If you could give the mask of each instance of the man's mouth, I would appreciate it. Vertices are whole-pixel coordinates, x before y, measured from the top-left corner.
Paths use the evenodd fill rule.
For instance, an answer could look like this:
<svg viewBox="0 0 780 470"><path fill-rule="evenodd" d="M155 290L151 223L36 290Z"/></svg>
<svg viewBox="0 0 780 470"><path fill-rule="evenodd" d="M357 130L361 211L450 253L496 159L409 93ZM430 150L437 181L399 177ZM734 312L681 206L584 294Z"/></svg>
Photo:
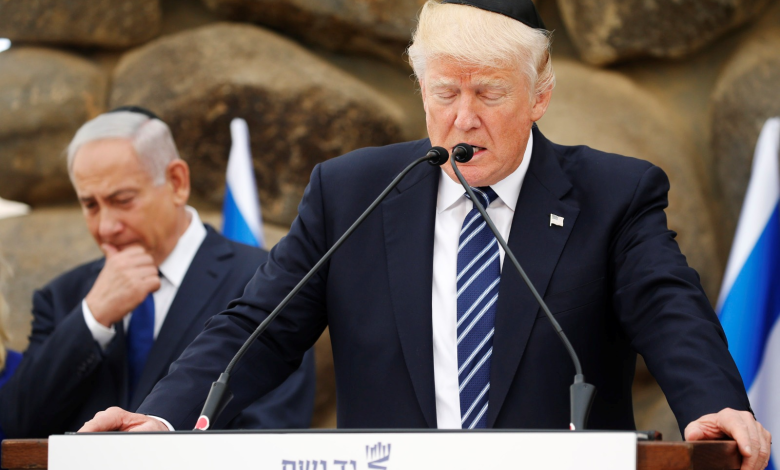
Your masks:
<svg viewBox="0 0 780 470"><path fill-rule="evenodd" d="M474 145L468 144L464 142L464 145L468 145L472 148L473 154L471 155L475 156L480 152L488 149L484 148L486 147L482 147ZM451 151L454 150L454 146L451 150Z"/></svg>

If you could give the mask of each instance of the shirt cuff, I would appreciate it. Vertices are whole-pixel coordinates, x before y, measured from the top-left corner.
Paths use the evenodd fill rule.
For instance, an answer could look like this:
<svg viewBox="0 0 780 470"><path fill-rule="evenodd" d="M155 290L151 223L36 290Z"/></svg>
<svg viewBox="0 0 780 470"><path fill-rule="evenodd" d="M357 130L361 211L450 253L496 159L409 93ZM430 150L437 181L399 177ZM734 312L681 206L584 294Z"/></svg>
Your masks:
<svg viewBox="0 0 780 470"><path fill-rule="evenodd" d="M116 330L113 325L109 328L99 323L94 317L87 304L86 299L83 299L81 305L85 322L92 335L94 340L98 343L102 350L105 350L116 334Z"/></svg>
<svg viewBox="0 0 780 470"><path fill-rule="evenodd" d="M171 424L166 420L162 418L152 415L146 415L157 420L163 423L168 429L168 431L175 431L175 430Z"/></svg>

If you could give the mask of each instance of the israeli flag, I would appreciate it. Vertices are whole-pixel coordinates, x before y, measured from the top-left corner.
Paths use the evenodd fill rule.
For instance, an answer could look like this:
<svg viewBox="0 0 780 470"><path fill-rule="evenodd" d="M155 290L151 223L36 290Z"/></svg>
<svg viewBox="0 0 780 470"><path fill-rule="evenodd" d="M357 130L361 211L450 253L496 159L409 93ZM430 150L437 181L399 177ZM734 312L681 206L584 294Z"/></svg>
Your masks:
<svg viewBox="0 0 780 470"><path fill-rule="evenodd" d="M780 450L780 310L780 164L780 118L772 118L765 123L756 146L751 177L723 282L717 310L729 343L729 349L743 378L752 407L759 422L771 432L778 443L773 445L769 469L778 470Z"/></svg>
<svg viewBox="0 0 780 470"><path fill-rule="evenodd" d="M232 142L227 169L227 181L223 207L223 235L229 239L253 246L264 248L265 244L263 233L262 219L254 175L247 122L240 118L234 118L230 125Z"/></svg>

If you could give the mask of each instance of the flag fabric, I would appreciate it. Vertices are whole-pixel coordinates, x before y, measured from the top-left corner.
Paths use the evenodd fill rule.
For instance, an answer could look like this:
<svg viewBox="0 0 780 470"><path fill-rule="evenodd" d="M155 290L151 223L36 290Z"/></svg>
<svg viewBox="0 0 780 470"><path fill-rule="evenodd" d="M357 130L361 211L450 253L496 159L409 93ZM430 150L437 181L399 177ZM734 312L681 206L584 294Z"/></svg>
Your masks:
<svg viewBox="0 0 780 470"><path fill-rule="evenodd" d="M265 244L263 233L261 212L254 175L247 122L240 118L234 118L230 124L232 143L226 173L226 187L223 205L223 235L232 240L253 246L264 248Z"/></svg>
<svg viewBox="0 0 780 470"><path fill-rule="evenodd" d="M777 438L780 434L780 207L780 118L772 118L765 123L756 146L751 176L723 282L717 310L729 343L729 349L740 371L757 420ZM780 438L777 444L773 444L769 470L780 470Z"/></svg>

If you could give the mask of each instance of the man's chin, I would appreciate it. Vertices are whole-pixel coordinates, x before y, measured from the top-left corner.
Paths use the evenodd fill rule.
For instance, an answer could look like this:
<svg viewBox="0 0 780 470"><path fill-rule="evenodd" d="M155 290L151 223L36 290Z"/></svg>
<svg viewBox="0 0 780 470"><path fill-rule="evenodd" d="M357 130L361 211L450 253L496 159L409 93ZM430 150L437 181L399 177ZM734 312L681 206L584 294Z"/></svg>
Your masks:
<svg viewBox="0 0 780 470"><path fill-rule="evenodd" d="M467 165L459 165L458 168L466 181L471 187L475 187L488 186L495 183L490 181L489 179L480 168L466 164ZM451 168L448 174L456 183L461 183Z"/></svg>

